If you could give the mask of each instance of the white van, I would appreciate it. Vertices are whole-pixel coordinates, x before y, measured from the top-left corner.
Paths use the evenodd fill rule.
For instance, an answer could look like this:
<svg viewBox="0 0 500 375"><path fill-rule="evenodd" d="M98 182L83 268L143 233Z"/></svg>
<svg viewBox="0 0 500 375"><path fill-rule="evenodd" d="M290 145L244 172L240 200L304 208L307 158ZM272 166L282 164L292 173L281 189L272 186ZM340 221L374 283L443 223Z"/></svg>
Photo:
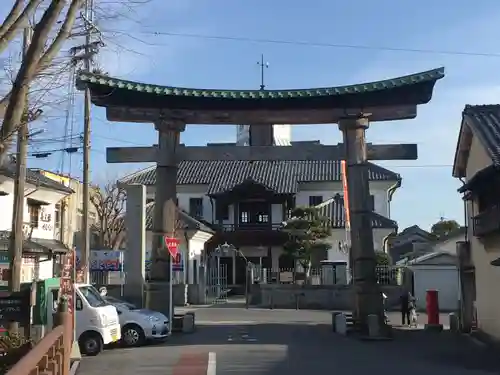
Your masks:
<svg viewBox="0 0 500 375"><path fill-rule="evenodd" d="M75 311L76 335L81 353L90 356L94 356L98 354L102 351L104 346L121 340L121 332L118 314L116 308L112 305L105 301L98 291L91 284L75 284ZM58 289L54 289L49 295L52 300L46 305L52 309L57 307L59 297L58 293ZM52 320L52 310L48 315L48 319ZM49 327L53 323L49 321Z"/></svg>

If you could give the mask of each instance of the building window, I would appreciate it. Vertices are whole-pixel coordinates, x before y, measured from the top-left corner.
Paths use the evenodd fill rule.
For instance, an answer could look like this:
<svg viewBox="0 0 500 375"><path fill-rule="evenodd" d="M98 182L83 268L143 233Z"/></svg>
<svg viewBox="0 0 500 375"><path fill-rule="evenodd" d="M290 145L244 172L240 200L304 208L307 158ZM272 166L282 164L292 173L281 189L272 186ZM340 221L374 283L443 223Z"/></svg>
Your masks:
<svg viewBox="0 0 500 375"><path fill-rule="evenodd" d="M321 196L309 196L309 206L315 206L321 204L323 201L323 197Z"/></svg>
<svg viewBox="0 0 500 375"><path fill-rule="evenodd" d="M38 229L39 223L40 205L35 204L28 202L29 223L30 227Z"/></svg>
<svg viewBox="0 0 500 375"><path fill-rule="evenodd" d="M296 208L296 197L294 196L288 202L287 218L290 218L292 215L293 210Z"/></svg>
<svg viewBox="0 0 500 375"><path fill-rule="evenodd" d="M189 215L195 218L203 218L203 198L190 198L189 203Z"/></svg>
<svg viewBox="0 0 500 375"><path fill-rule="evenodd" d="M60 204L56 204L55 206L54 217L54 224L56 228L58 228L60 227L61 217L61 208Z"/></svg>
<svg viewBox="0 0 500 375"><path fill-rule="evenodd" d="M269 221L269 215L267 214L258 214L257 219L258 223L268 223Z"/></svg>
<svg viewBox="0 0 500 375"><path fill-rule="evenodd" d="M241 211L243 212L240 212L240 222L243 223L249 223L249 212L245 211Z"/></svg>
<svg viewBox="0 0 500 375"><path fill-rule="evenodd" d="M371 212L375 211L375 199L374 195L370 195L369 197L368 204L368 210L373 211Z"/></svg>

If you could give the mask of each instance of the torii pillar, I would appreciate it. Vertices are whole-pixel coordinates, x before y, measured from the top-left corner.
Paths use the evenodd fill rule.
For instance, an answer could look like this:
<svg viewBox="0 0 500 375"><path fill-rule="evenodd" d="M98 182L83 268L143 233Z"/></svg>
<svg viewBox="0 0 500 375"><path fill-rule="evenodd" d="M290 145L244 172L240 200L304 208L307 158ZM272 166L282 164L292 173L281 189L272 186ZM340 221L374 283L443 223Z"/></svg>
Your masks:
<svg viewBox="0 0 500 375"><path fill-rule="evenodd" d="M146 284L146 307L152 310L159 311L169 316L170 304L174 302L169 300L170 265L171 259L164 241L165 236L176 237L177 207L177 152L179 145L180 133L185 130L185 123L174 120L160 120L155 123L155 128L158 132L159 138L156 156L156 171L155 204L153 222L151 255L152 259L150 275L150 282Z"/></svg>
<svg viewBox="0 0 500 375"><path fill-rule="evenodd" d="M367 159L367 147L365 137L366 130L369 126L369 118L361 116L340 119L338 125L343 135L344 148L349 199L350 224L351 248L353 263L353 284L355 291L355 300L353 316L356 323L362 332L367 332L367 321L368 315L377 315L379 319L379 326L384 328L384 309L382 295L377 283L376 268L376 260L373 241L373 232L368 202L370 193Z"/></svg>

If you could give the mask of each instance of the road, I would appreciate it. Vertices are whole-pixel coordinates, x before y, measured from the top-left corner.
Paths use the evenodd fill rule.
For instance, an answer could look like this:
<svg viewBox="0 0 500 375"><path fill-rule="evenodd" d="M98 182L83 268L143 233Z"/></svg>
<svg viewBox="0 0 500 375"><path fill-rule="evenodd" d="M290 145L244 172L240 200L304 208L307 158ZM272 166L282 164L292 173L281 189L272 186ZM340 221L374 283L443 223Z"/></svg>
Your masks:
<svg viewBox="0 0 500 375"><path fill-rule="evenodd" d="M196 309L197 331L192 334L173 336L167 343L139 348L108 350L96 357L83 359L79 374L84 375L206 375L234 375L238 374L267 375L298 375L333 372L356 375L370 373L399 373L407 375L436 375L448 372L458 375L500 374L500 357L488 349L477 345L462 336L456 336L449 332L433 334L418 330L395 330L395 340L387 342L366 342L350 337L339 337L331 331L330 316L327 312L311 311L246 309L236 304Z"/></svg>

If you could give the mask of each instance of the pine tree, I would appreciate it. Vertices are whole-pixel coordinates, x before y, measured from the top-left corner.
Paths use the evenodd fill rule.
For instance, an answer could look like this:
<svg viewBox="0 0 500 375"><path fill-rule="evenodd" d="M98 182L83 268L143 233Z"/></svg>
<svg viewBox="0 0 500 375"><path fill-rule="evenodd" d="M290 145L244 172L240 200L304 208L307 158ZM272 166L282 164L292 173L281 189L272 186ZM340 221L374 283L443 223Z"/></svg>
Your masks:
<svg viewBox="0 0 500 375"><path fill-rule="evenodd" d="M323 253L332 247L327 239L331 236L331 227L329 219L321 215L318 209L314 207L297 207L291 213L291 217L284 226L284 230L288 233L289 237L287 241L284 245L284 252L302 266L306 271L306 278L309 278L314 255Z"/></svg>

